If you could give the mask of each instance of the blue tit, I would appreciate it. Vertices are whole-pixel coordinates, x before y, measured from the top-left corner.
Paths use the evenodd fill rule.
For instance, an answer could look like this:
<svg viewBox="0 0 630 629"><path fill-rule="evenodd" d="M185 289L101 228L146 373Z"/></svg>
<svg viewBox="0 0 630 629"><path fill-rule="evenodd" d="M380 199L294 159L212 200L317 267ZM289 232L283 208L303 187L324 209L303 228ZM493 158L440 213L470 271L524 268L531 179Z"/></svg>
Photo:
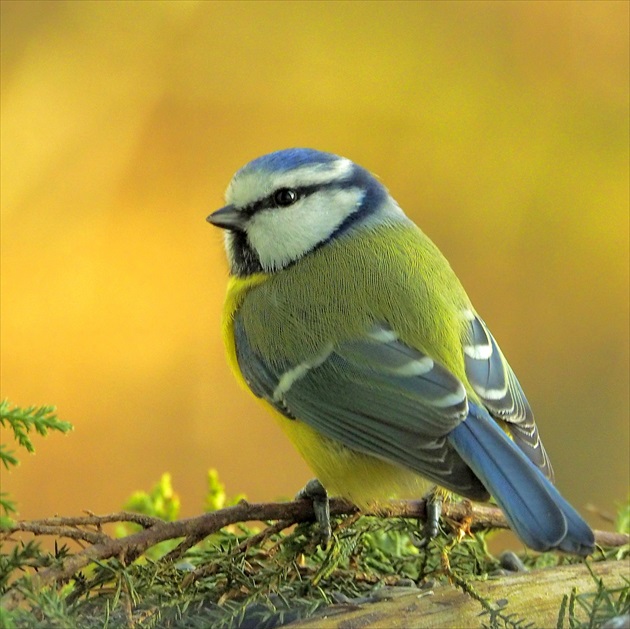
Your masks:
<svg viewBox="0 0 630 629"><path fill-rule="evenodd" d="M540 551L556 549L581 555L593 553L595 539L590 528L553 485L553 472L523 390L484 321L479 317L451 267L433 242L409 219L381 183L365 169L338 155L302 148L277 151L251 161L235 174L226 192L227 205L211 214L207 221L224 230L230 274L222 327L229 362L238 380L273 411L279 423L327 490L364 506L397 494L420 495L429 481L472 500L485 501L492 496L504 512L511 527L530 548Z"/></svg>

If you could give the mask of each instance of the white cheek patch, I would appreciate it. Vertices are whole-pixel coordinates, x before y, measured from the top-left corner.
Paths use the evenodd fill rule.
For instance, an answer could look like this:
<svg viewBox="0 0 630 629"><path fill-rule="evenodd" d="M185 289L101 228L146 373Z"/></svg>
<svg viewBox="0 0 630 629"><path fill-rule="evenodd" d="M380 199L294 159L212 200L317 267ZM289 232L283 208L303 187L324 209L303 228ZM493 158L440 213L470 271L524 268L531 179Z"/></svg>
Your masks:
<svg viewBox="0 0 630 629"><path fill-rule="evenodd" d="M227 203L242 208L273 193L276 189L287 188L306 187L336 181L342 181L352 172L353 163L344 157L331 162L320 164L311 164L291 170L287 172L271 173L264 171L245 172L236 175L228 187L225 196Z"/></svg>
<svg viewBox="0 0 630 629"><path fill-rule="evenodd" d="M263 269L267 271L276 270L299 258L330 237L343 221L357 211L363 198L363 191L357 187L348 189L324 190L312 194L290 207L265 210L253 216L247 227L247 233L250 244L257 253Z"/></svg>

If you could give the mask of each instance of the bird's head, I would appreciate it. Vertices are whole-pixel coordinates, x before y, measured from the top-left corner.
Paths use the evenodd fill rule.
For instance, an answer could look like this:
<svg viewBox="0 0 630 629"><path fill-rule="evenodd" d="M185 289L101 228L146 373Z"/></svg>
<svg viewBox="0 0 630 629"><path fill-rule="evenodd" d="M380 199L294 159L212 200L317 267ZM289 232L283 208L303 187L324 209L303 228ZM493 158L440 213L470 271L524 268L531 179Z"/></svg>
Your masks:
<svg viewBox="0 0 630 629"><path fill-rule="evenodd" d="M274 272L284 268L339 236L350 233L354 229L389 220L394 221L404 219L404 214L391 198L382 184L366 170L347 159L333 154L305 148L291 148L268 154L251 161L235 174L226 191L226 206L208 216L208 222L227 230L226 247L232 274L243 276L258 272Z"/></svg>

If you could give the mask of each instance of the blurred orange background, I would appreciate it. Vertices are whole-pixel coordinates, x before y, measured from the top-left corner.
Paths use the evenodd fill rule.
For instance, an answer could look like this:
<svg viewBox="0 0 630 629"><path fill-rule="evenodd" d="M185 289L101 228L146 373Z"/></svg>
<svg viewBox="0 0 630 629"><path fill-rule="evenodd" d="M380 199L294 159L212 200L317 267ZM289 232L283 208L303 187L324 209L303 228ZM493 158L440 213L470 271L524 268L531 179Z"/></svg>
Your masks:
<svg viewBox="0 0 630 629"><path fill-rule="evenodd" d="M74 433L36 439L37 453L10 474L2 470L2 488L18 500L22 517L117 511L133 490L149 488L168 470L188 516L202 511L206 469L217 467L229 493L244 492L256 502L294 494L309 478L309 471L263 409L237 387L224 359L218 324L227 276L221 233L204 222L208 213L222 205L222 194L234 170L261 153L292 146L308 146L345 155L378 174L398 201L445 253L515 369L534 409L562 491L584 514L587 502L609 511L627 498L629 463L628 370L628 91L628 2L15 2L2 2L1 394L19 405L56 404L59 416L75 425Z"/></svg>

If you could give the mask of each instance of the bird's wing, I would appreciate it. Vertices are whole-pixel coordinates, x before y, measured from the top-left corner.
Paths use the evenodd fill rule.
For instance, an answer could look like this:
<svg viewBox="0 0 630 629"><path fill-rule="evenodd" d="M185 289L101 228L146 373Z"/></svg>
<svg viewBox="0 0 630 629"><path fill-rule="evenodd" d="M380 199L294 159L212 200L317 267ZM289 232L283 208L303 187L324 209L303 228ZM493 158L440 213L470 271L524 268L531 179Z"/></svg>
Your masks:
<svg viewBox="0 0 630 629"><path fill-rule="evenodd" d="M483 500L488 499L488 491L447 440L448 434L468 416L469 408L466 392L461 382L446 369L428 356L403 344L392 330L384 325L376 325L359 339L332 346L323 347L319 355L310 357L299 364L273 364L254 351L238 314L234 323L238 363L245 379L252 390L289 418L306 423L321 433L351 448L410 468L440 485L472 499Z"/></svg>
<svg viewBox="0 0 630 629"><path fill-rule="evenodd" d="M532 549L543 551L555 548L582 555L592 553L593 535L589 527L532 461L531 453L521 444L520 428L528 416L524 410L519 421L514 420L516 404L525 404L520 387L510 389L511 380L507 375L503 399L484 392L496 414L510 407L513 412L505 414L515 438L510 439L485 407L469 400L461 381L430 357L402 343L387 325L376 325L357 340L322 347L319 353L297 364L272 363L259 355L250 343L239 315L234 322L237 357L243 376L253 391L291 419L304 422L323 434L351 448L408 467L442 486L473 499L484 500L492 494L505 513L510 525ZM487 373L497 368L497 359L488 355ZM495 342L487 332L488 343L502 361ZM495 384L499 379L487 377L483 382ZM508 390L513 406L508 405Z"/></svg>
<svg viewBox="0 0 630 629"><path fill-rule="evenodd" d="M538 433L531 408L515 375L483 320L470 310L465 313L467 326L464 344L465 369L469 383L492 416L507 423L509 432L514 441L526 455L549 479L553 481L553 470Z"/></svg>

